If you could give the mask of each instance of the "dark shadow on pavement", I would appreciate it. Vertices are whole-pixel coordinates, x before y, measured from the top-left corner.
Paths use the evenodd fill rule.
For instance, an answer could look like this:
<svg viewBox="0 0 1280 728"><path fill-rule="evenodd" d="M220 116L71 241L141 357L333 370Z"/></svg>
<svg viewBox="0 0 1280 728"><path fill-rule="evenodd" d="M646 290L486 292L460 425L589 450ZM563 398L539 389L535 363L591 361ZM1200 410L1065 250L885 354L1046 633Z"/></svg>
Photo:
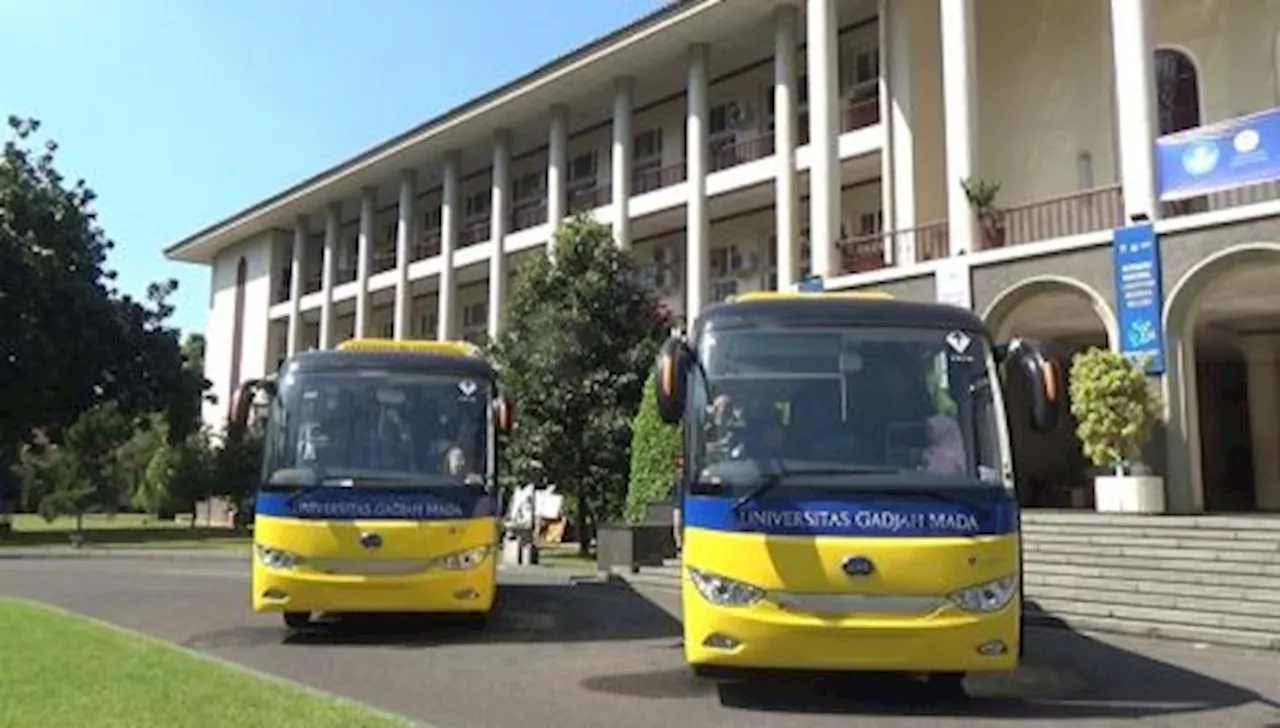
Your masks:
<svg viewBox="0 0 1280 728"><path fill-rule="evenodd" d="M725 707L767 712L850 714L890 716L1004 718L1051 718L1063 721L1090 718L1126 719L1194 713L1258 702L1277 706L1256 692L1126 650L1065 629L1027 629L1027 653L1022 666L1013 674L972 675L965 680L965 696L947 696L918 681L887 676L829 675L761 676L739 681L715 683L694 678L690 670L596 676L583 681L583 687L596 692L660 699L693 698L717 694Z"/></svg>
<svg viewBox="0 0 1280 728"><path fill-rule="evenodd" d="M311 646L372 645L420 649L445 644L569 643L669 639L679 644L680 622L627 586L613 583L571 582L550 584L503 584L499 590L498 602L484 630L472 629L464 620L444 615L411 615L389 614L344 615L335 619L323 619L312 629L292 633L281 627L244 627L200 636L188 641L187 646L201 649L272 644Z"/></svg>

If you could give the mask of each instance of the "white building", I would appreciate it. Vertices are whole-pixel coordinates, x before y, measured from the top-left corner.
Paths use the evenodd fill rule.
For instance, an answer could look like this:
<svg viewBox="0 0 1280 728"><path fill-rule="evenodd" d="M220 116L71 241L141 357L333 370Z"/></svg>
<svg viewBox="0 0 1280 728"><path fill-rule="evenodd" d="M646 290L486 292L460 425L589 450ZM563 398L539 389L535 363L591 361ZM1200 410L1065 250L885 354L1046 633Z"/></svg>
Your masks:
<svg viewBox="0 0 1280 728"><path fill-rule="evenodd" d="M585 210L608 222L673 309L687 316L734 292L791 284L806 273L823 275L830 286L875 287L905 298L942 298L978 309L998 335L1031 334L1061 343L1064 355L1083 345L1121 346L1112 229L1147 218L1160 238L1163 297L1156 300L1164 346L1167 423L1148 459L1166 476L1169 506L1175 511L1280 509L1280 373L1275 352L1280 345L1280 185L1264 181L1173 202L1160 202L1156 137L1280 106L1280 0L684 0L653 14L169 247L168 257L211 266L213 290L207 330L207 374L221 403L204 414L219 423L237 382L272 371L286 354L355 336L478 338L497 329L511 269L541 251L555 220ZM1060 437L1033 442L1021 431L1019 471L1040 504L1090 480L1066 427ZM999 229L982 226L960 183L966 178L999 181ZM1261 136L1261 153L1280 152L1279 131Z"/></svg>

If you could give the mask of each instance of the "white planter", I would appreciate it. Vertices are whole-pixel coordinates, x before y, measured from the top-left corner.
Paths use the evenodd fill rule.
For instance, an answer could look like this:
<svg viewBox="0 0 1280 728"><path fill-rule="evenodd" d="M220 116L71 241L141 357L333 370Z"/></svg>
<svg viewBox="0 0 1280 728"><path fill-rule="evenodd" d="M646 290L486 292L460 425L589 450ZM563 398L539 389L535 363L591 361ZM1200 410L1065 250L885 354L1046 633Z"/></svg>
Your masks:
<svg viewBox="0 0 1280 728"><path fill-rule="evenodd" d="M1095 507L1098 512L1111 513L1136 513L1157 514L1165 512L1165 495L1163 478L1158 476L1143 475L1116 476L1115 475L1095 477Z"/></svg>

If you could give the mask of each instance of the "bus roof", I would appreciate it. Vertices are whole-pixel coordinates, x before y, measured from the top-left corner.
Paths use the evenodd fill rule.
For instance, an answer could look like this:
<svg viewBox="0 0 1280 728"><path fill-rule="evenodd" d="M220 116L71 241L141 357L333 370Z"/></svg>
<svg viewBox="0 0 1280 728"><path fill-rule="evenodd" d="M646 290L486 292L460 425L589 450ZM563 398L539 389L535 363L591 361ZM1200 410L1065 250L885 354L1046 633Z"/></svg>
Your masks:
<svg viewBox="0 0 1280 728"><path fill-rule="evenodd" d="M987 329L980 317L970 310L947 304L898 300L885 293L770 292L762 294L749 294L730 301L709 306L698 318L694 330L695 335L713 323L716 328L768 326L821 326L844 327L869 326L909 326L963 330L986 333Z"/></svg>
<svg viewBox="0 0 1280 728"><path fill-rule="evenodd" d="M442 341L400 341L377 339L353 339L341 343L333 350L313 350L299 353L285 364L286 368L291 367L298 371L391 369L404 372L433 373L456 375L487 379L493 379L496 373L479 348L468 342Z"/></svg>

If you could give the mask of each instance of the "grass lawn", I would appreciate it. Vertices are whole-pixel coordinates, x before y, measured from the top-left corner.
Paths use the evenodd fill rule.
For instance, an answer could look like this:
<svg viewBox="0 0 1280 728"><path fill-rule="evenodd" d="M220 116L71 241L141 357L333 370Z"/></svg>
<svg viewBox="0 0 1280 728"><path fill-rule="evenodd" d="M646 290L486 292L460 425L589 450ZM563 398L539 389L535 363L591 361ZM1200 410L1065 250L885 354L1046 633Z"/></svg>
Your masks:
<svg viewBox="0 0 1280 728"><path fill-rule="evenodd" d="M93 726L97 728L157 728L267 726L274 728L334 726L387 728L411 725L350 704L320 696L295 685L262 678L165 644L106 626L46 606L18 600L0 599L0 632L5 643L0 655L0 727L13 728L56 726Z"/></svg>
<svg viewBox="0 0 1280 728"><path fill-rule="evenodd" d="M245 547L251 542L247 535L225 528L193 527L171 521L157 521L144 515L123 513L112 516L95 514L83 517L84 544L91 546L174 548ZM13 516L12 532L0 535L0 547L25 546L67 546L75 529L75 518L64 517L48 522L34 514L17 514Z"/></svg>

